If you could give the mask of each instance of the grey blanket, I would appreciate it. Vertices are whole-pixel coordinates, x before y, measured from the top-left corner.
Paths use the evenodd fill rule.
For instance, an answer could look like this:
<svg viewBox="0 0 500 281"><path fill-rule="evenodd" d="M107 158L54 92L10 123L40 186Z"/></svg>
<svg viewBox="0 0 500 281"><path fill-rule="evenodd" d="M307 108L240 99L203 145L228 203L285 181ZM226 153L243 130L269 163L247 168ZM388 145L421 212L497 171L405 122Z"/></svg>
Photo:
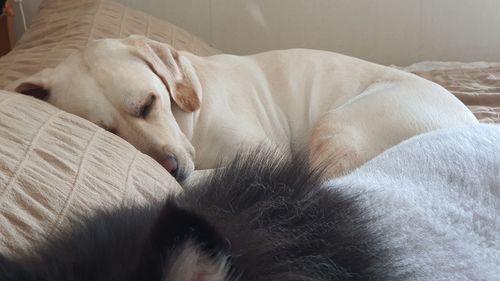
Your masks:
<svg viewBox="0 0 500 281"><path fill-rule="evenodd" d="M389 247L399 249L394 258L396 263L402 265L401 270L417 272L420 280L487 280L496 281L500 280L500 125L477 125L475 126L440 130L414 137L385 152L348 175L328 182L327 188L344 188L356 194L361 193L361 201L366 204L371 216L376 217L371 222L375 229L382 231Z"/></svg>

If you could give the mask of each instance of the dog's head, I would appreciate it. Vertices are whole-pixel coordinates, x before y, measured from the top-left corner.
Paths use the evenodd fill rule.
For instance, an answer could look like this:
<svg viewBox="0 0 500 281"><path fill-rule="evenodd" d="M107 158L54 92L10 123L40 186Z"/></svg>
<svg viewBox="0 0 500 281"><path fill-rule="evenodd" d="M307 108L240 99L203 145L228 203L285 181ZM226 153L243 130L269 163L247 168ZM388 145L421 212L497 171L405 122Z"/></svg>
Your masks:
<svg viewBox="0 0 500 281"><path fill-rule="evenodd" d="M187 177L194 169L194 149L188 138L181 130L174 114L184 116L199 109L201 101L201 88L193 67L185 57L168 45L151 40L141 36L133 36L123 39L104 39L95 41L82 51L72 55L56 67L44 70L13 85L15 91L42 99L68 112L78 115L95 123L127 140L142 152L148 154L160 163L180 181Z"/></svg>

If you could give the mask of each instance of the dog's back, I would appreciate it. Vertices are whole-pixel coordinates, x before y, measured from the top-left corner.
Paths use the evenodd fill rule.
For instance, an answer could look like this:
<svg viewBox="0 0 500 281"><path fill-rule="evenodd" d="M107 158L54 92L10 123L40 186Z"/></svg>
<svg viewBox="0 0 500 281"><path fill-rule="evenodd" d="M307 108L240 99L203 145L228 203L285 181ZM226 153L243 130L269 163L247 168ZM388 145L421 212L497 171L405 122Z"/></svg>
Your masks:
<svg viewBox="0 0 500 281"><path fill-rule="evenodd" d="M177 197L168 199L163 206L124 208L112 211L101 211L82 223L73 223L70 234L50 238L47 244L37 250L36 255L10 260L0 257L0 281L24 280L28 281L91 280L175 280L243 280L401 280L402 276L392 276L396 271L389 266L391 259L390 251L382 246L378 235L370 230L366 221L370 219L358 205L356 197L344 195L341 189L321 189L320 172L308 172L306 163L298 157L290 161L280 157L270 157L261 152L250 156L240 156L225 168L218 171Z"/></svg>

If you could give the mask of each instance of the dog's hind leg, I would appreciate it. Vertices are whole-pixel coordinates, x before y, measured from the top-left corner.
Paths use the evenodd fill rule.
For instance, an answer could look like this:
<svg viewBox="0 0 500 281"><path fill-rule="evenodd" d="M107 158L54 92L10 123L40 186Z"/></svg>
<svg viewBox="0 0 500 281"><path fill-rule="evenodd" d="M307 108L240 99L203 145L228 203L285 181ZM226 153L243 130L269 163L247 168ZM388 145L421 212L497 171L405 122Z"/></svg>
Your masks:
<svg viewBox="0 0 500 281"><path fill-rule="evenodd" d="M313 169L322 169L326 178L331 178L343 175L351 171L362 164L366 160L361 150L363 146L361 137L357 132L356 128L343 125L339 127L339 123L334 122L330 119L334 117L335 113L327 113L318 124L315 128L311 136L309 154L310 162Z"/></svg>
<svg viewBox="0 0 500 281"><path fill-rule="evenodd" d="M310 159L313 167L322 166L327 169L326 176L331 177L336 177L350 172L389 148L413 136L440 128L458 126L477 123L477 119L472 114L461 102L443 88L431 82L414 85L410 82L393 83L389 82L381 82L371 86L363 92L342 106L325 113L316 124L310 137Z"/></svg>

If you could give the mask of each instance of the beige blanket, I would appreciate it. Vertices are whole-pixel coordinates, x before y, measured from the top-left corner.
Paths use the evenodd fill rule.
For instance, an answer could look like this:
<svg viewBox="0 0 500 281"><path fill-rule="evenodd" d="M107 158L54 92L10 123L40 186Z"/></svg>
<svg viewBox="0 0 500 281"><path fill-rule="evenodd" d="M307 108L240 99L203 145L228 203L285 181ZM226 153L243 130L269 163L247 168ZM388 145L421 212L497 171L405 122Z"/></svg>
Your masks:
<svg viewBox="0 0 500 281"><path fill-rule="evenodd" d="M453 68L443 69L439 69L427 71L414 71L414 73L425 78L433 81L441 85L449 90L471 109L471 110L481 122L496 123L500 123L500 66L489 66L467 67L468 64L457 64Z"/></svg>
<svg viewBox="0 0 500 281"><path fill-rule="evenodd" d="M93 39L107 38L126 37L132 34L141 34L156 40L168 43L178 49L187 50L200 55L210 55L218 52L200 39L186 31L168 22L160 20L141 12L107 0L44 0L41 5L39 12L32 22L30 27L17 44L15 49L0 59L0 89L5 87L9 82L35 73L46 67L54 66L71 53L86 46Z"/></svg>

